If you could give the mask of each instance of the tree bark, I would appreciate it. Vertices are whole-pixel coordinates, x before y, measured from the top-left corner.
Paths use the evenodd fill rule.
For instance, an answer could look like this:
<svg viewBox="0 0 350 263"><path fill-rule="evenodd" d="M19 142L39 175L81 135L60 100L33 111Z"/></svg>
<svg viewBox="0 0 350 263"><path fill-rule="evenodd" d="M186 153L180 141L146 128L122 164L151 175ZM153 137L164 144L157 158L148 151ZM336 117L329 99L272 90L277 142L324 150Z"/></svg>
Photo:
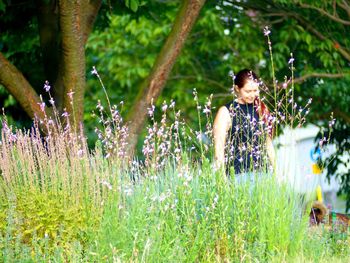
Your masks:
<svg viewBox="0 0 350 263"><path fill-rule="evenodd" d="M153 98L154 102L160 95L178 55L179 55L182 48L189 33L194 25L199 13L205 2L205 0L184 0L182 5L176 17L171 31L156 60L148 78L143 81L139 87L139 91L132 109L127 117L127 121L129 129L128 145L127 154L130 158L133 155L137 142L138 137L144 125L147 115L147 109L150 105Z"/></svg>
<svg viewBox="0 0 350 263"><path fill-rule="evenodd" d="M59 2L60 14L60 24L62 35L62 55L61 62L59 66L59 72L56 84L62 82L64 88L63 101L63 109L70 114L70 122L75 128L79 128L82 124L84 107L84 96L86 83L85 46L88 36L91 31L102 1L100 0L87 1L83 0L72 1L68 0L62 0Z"/></svg>
<svg viewBox="0 0 350 263"><path fill-rule="evenodd" d="M32 119L35 117L39 118L40 120L44 120L45 116L50 116L51 113L48 110L45 106L45 112L41 110L40 104L41 102L40 98L36 92L20 71L5 58L1 52L0 54L0 82L20 104L24 110Z"/></svg>
<svg viewBox="0 0 350 263"><path fill-rule="evenodd" d="M71 1L65 0L53 1L46 1L38 0L38 21L40 41L41 46L46 77L49 81L54 83L51 91L55 101L55 105L60 113L63 108L70 114L70 123L76 128L80 127L83 117L83 108L85 84L85 45L101 6L102 0L92 0L88 1L82 0ZM20 104L28 115L32 118L36 116L42 119L45 115L40 106L41 101L39 96L17 68L13 65L0 53L0 82L15 98ZM52 116L52 111L46 107L46 113Z"/></svg>
<svg viewBox="0 0 350 263"><path fill-rule="evenodd" d="M76 128L80 126L83 115L83 104L85 85L85 55L82 30L83 5L82 1L75 1L64 0L59 1L60 15L60 24L62 35L62 60L63 66L62 71L64 92L63 97L63 107L66 112L69 113L69 120L71 125Z"/></svg>

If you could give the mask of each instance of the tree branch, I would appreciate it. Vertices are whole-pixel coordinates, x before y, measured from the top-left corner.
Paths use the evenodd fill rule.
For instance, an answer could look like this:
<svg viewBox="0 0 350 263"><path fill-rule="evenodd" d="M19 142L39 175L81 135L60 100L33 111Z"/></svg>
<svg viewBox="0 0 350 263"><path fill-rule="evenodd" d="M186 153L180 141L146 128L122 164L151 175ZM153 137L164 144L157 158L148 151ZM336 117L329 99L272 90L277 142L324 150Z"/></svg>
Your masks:
<svg viewBox="0 0 350 263"><path fill-rule="evenodd" d="M310 73L298 78L296 78L294 79L294 83L301 83L305 81L306 79L311 78L342 78L350 75L350 73L338 73L334 74L330 73Z"/></svg>
<svg viewBox="0 0 350 263"><path fill-rule="evenodd" d="M184 44L186 39L194 24L205 1L206 0L184 0L176 17L171 31L166 41L157 57L149 77L142 82L139 89L139 93L132 109L127 117L129 124L128 151L128 156L132 156L134 150L136 145L138 136L142 130L147 114L147 110L152 100L156 100L160 94L167 80L173 66Z"/></svg>
<svg viewBox="0 0 350 263"><path fill-rule="evenodd" d="M292 13L291 16L293 17L301 23L306 29L307 30L315 35L321 40L325 40L328 38L325 36L313 27L310 23L306 21L297 14L296 13ZM350 53L337 42L337 47L336 48L343 57L349 61L350 61Z"/></svg>
<svg viewBox="0 0 350 263"><path fill-rule="evenodd" d="M350 117L346 112L342 111L338 108L336 108L332 111L334 112L334 117L338 117L338 116L343 119L346 123L350 124Z"/></svg>
<svg viewBox="0 0 350 263"><path fill-rule="evenodd" d="M85 45L90 34L93 28L96 18L101 6L102 2L102 0L89 0L91 1L86 1L85 9L83 17L83 37L84 45Z"/></svg>
<svg viewBox="0 0 350 263"><path fill-rule="evenodd" d="M337 2L337 6L338 4L342 9L346 11L349 17L350 17L350 5L346 2L348 1L343 0L343 4L342 4L339 2Z"/></svg>
<svg viewBox="0 0 350 263"><path fill-rule="evenodd" d="M350 21L346 20L344 20L340 18L329 13L323 9L310 5L301 3L300 6L303 8L316 10L317 11L323 15L324 15L336 22L341 23L345 25L350 25Z"/></svg>
<svg viewBox="0 0 350 263"><path fill-rule="evenodd" d="M40 98L32 87L19 70L5 58L0 51L0 82L10 93L19 103L26 113L33 119L36 117L41 120L45 120L45 116L51 116L51 112L46 108L44 113L39 105L41 102Z"/></svg>

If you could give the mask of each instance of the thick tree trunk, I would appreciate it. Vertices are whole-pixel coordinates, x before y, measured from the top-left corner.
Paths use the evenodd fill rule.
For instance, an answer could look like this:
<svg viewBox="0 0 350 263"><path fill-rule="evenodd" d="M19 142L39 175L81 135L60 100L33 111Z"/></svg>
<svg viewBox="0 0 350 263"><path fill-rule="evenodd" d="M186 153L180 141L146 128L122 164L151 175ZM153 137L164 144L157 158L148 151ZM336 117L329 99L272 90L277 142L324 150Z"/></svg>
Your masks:
<svg viewBox="0 0 350 263"><path fill-rule="evenodd" d="M59 112L62 112L63 108L64 95L67 93L64 88L63 76L64 68L63 58L61 55L61 34L59 26L60 22L60 12L58 3L53 0L49 1L39 1L38 16L40 43L42 50L45 74L52 86L52 94L55 100L55 105ZM91 31L102 2L102 0L94 0L92 1L83 1L82 6L83 11L81 19L82 35L82 40L81 44L85 47L86 42Z"/></svg>
<svg viewBox="0 0 350 263"><path fill-rule="evenodd" d="M147 115L147 109L150 105L152 99L155 101L161 93L173 66L184 44L186 39L194 24L205 1L206 0L184 0L182 5L176 17L171 31L165 43L156 60L152 70L148 78L144 80L139 89L139 92L133 107L130 112L127 118L129 127L128 148L128 156L131 157L135 149L138 137L144 125Z"/></svg>
<svg viewBox="0 0 350 263"><path fill-rule="evenodd" d="M46 78L54 83L51 91L54 96L56 107L61 111L64 107L70 116L70 122L77 128L81 124L83 117L83 105L85 85L85 45L101 6L102 0L93 0L87 1L83 0L71 1L66 0L56 1L46 1L38 0L39 7L38 18L40 42L42 49ZM16 99L31 118L36 116L42 119L45 115L40 106L41 101L39 96L24 77L20 71L13 65L0 53L0 82ZM51 116L52 112L46 108L46 113Z"/></svg>
<svg viewBox="0 0 350 263"><path fill-rule="evenodd" d="M4 57L2 53L0 53L0 82L20 104L26 113L32 118L36 117L42 120L45 118L45 114L50 115L47 108L45 106L45 112L42 111L40 106L41 102L40 98L30 84L25 78L21 72Z"/></svg>
<svg viewBox="0 0 350 263"><path fill-rule="evenodd" d="M83 4L84 0L78 1L63 0L59 1L60 15L60 24L62 35L62 58L63 66L62 71L64 92L63 97L63 108L69 115L70 124L77 128L80 126L83 116L83 108L85 84L85 54L82 30Z"/></svg>

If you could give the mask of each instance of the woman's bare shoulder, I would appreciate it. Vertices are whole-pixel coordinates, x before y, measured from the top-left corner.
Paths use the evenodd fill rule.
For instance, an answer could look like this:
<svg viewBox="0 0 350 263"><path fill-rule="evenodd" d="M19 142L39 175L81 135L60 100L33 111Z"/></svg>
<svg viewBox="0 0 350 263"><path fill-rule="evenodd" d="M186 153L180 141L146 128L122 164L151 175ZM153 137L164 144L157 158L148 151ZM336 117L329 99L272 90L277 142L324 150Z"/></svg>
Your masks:
<svg viewBox="0 0 350 263"><path fill-rule="evenodd" d="M220 124L227 123L229 126L231 123L231 118L230 113L227 107L225 106L221 106L218 111L215 118L215 123L217 124L222 123Z"/></svg>

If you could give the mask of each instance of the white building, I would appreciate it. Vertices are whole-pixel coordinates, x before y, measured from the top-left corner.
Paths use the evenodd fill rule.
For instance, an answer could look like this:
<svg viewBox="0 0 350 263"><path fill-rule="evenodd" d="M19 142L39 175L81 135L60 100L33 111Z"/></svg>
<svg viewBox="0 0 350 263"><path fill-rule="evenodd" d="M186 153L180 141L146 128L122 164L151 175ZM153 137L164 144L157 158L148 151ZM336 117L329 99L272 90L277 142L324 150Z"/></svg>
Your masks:
<svg viewBox="0 0 350 263"><path fill-rule="evenodd" d="M274 143L276 147L277 170L279 174L282 174L285 179L287 179L296 191L303 193L315 194L317 185L321 186L323 196L325 204L330 204L334 210L344 212L344 203L337 199L337 195L336 194L339 189L339 182L333 176L330 182L326 179L326 175L325 171L318 171L317 167L315 167L317 158L322 154L322 158L327 157L336 150L334 145L330 145L320 151L315 151L315 137L319 131L318 127L311 125L306 126L308 127L295 129L285 129L282 135L275 139Z"/></svg>

